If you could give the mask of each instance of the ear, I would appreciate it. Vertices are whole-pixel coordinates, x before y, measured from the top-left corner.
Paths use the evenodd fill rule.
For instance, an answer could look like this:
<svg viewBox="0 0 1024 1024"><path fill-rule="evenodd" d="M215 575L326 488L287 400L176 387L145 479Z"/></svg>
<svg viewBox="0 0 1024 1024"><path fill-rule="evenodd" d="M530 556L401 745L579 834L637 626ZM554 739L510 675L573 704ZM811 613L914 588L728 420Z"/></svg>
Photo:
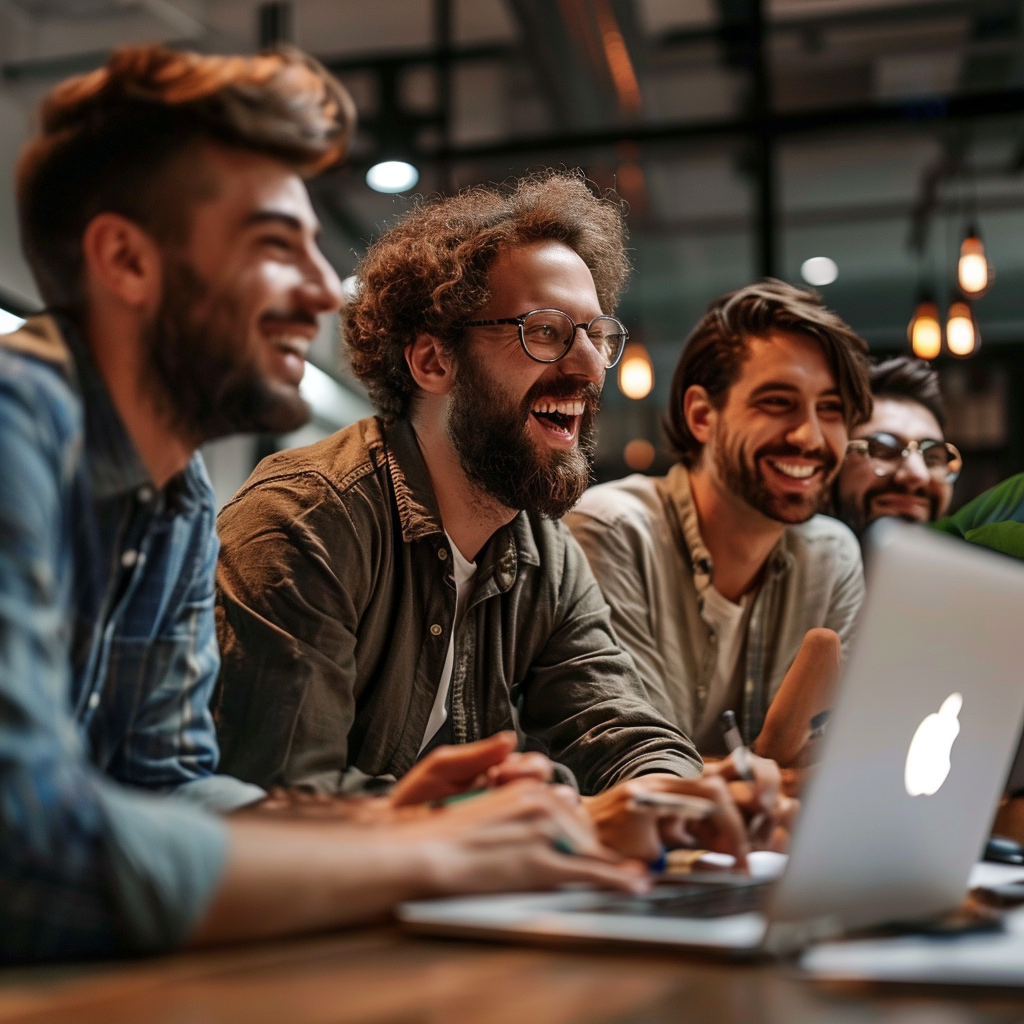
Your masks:
<svg viewBox="0 0 1024 1024"><path fill-rule="evenodd" d="M717 413L705 388L700 385L691 385L684 395L684 415L688 428L695 439L702 444L706 444L713 434L714 421Z"/></svg>
<svg viewBox="0 0 1024 1024"><path fill-rule="evenodd" d="M405 349L404 355L412 377L419 388L429 394L441 396L446 395L452 388L454 381L454 362L450 352L446 350L435 336L423 332Z"/></svg>
<svg viewBox="0 0 1024 1024"><path fill-rule="evenodd" d="M82 240L86 284L89 290L97 289L128 306L147 311L155 309L160 301L162 289L162 259L160 250L152 236L140 226L127 218L111 212L105 212L95 216L86 227Z"/></svg>

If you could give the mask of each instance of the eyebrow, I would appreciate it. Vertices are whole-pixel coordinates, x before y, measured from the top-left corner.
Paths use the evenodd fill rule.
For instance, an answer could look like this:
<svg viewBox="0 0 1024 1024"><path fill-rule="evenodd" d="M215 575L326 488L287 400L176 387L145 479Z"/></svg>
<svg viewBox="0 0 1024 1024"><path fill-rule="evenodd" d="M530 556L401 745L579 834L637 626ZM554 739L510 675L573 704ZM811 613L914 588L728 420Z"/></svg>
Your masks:
<svg viewBox="0 0 1024 1024"><path fill-rule="evenodd" d="M751 399L756 399L767 393L780 391L790 393L799 393L800 389L795 385L788 382L779 381L773 382L769 381L760 385L752 391L749 397ZM833 387L821 393L821 396L833 396L840 397L840 392L838 387Z"/></svg>
<svg viewBox="0 0 1024 1024"><path fill-rule="evenodd" d="M246 226L258 225L270 222L275 222L301 233L305 227L297 216L278 211L269 210L267 211L258 211L250 215L246 220ZM320 225L316 225L317 231Z"/></svg>

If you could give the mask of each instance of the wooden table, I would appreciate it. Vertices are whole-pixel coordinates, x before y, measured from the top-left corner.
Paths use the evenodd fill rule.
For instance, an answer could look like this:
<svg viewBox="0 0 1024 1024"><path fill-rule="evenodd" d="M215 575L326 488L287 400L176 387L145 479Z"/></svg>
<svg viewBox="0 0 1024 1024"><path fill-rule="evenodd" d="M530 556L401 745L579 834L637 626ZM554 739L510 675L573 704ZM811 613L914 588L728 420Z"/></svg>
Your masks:
<svg viewBox="0 0 1024 1024"><path fill-rule="evenodd" d="M1024 992L834 989L809 985L788 966L731 964L675 954L629 950L547 949L409 937L391 927L318 938L162 958L129 964L0 972L0 1022L60 1022L64 1024L251 1024L349 1024L562 1024L592 1022L651 1024L680 1021L721 1024L1017 1024L1024 1021Z"/></svg>

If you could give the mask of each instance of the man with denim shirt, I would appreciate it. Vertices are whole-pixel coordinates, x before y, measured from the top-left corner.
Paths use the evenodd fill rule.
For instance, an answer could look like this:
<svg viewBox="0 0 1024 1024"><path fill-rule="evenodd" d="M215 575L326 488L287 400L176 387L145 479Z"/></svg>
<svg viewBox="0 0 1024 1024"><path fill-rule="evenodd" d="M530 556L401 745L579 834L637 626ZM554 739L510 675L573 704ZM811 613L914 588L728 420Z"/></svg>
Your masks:
<svg viewBox="0 0 1024 1024"><path fill-rule="evenodd" d="M260 788L214 774L218 752L207 704L219 661L213 637L213 494L196 449L203 440L237 430L294 428L309 416L298 387L319 314L338 308L340 283L316 245L317 225L302 178L339 158L353 121L349 97L319 65L292 49L256 58L200 56L147 45L117 52L105 68L57 87L43 102L40 134L27 145L18 167L18 194L23 246L49 310L0 343L0 963L160 950L185 942L237 941L327 928L379 916L402 898L548 886L579 880L631 890L644 884L636 869L601 847L574 802L508 756L515 742L502 734L455 756L440 750L388 798L354 805L263 801ZM458 790L476 777L502 787L463 806L435 811L421 802ZM577 851L571 858L552 845L556 839Z"/></svg>
<svg viewBox="0 0 1024 1024"><path fill-rule="evenodd" d="M770 279L716 299L686 342L673 379L665 429L679 460L664 478L635 476L591 488L566 520L585 551L611 609L615 634L633 656L655 707L692 736L704 757L726 754L720 722L724 710L735 711L745 741L785 766L802 752L812 716L827 708L841 647L848 642L864 592L860 553L852 533L836 521L817 514L842 461L850 426L865 418L870 408L865 344L812 294Z"/></svg>

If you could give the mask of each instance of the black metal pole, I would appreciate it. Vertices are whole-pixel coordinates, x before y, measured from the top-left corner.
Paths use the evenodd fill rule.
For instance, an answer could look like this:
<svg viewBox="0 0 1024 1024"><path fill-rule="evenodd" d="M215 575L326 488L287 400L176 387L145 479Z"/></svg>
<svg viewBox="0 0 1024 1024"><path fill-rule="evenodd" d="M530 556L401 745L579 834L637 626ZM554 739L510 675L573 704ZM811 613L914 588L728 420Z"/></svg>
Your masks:
<svg viewBox="0 0 1024 1024"><path fill-rule="evenodd" d="M436 56L437 112L437 124L441 154L450 152L452 140L451 134L453 93L452 85L453 51L453 0L434 0L434 29ZM443 154L437 162L441 191L450 192L453 186L451 161Z"/></svg>
<svg viewBox="0 0 1024 1024"><path fill-rule="evenodd" d="M756 216L755 264L760 276L777 276L777 222L775 164L770 73L766 46L765 0L751 0L751 111L753 123L753 134Z"/></svg>

